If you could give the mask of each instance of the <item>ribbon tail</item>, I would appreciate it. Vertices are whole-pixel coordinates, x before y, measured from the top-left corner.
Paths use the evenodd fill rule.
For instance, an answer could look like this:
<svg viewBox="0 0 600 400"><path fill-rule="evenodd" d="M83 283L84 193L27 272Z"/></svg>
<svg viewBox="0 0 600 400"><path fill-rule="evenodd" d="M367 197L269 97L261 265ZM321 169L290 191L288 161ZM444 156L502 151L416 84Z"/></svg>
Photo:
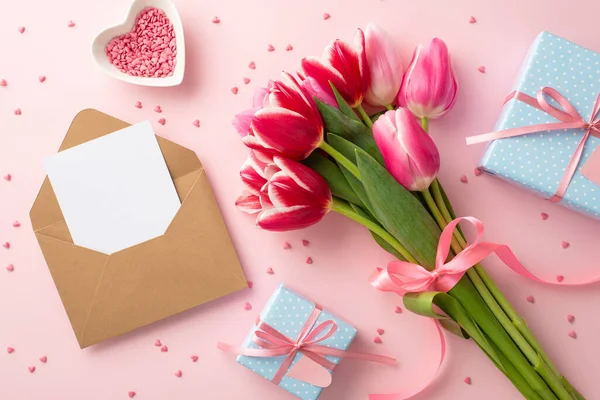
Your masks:
<svg viewBox="0 0 600 400"><path fill-rule="evenodd" d="M520 127L514 128L472 136L466 138L466 144L470 145L492 141L498 139L508 138L512 137L525 135L527 134L553 130L582 128L583 122L581 121L571 121L569 122L562 122L542 124Z"/></svg>
<svg viewBox="0 0 600 400"><path fill-rule="evenodd" d="M265 358L270 357L275 357L287 355L291 352L289 348L263 349L257 349L249 348L227 344L222 342L218 342L217 347L218 349L226 352L244 356Z"/></svg>

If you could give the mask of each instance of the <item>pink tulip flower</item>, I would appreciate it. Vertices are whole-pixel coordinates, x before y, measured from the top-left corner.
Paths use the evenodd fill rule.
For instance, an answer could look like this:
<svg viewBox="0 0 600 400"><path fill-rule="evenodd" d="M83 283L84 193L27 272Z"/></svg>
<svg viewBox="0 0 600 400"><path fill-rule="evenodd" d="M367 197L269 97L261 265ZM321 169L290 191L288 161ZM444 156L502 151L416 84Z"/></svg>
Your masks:
<svg viewBox="0 0 600 400"><path fill-rule="evenodd" d="M370 76L365 95L365 99L366 103L372 106L384 107L393 103L401 87L404 73L399 48L393 43L392 39L386 31L374 24L368 24L365 33L365 50L367 63L369 67Z"/></svg>
<svg viewBox="0 0 600 400"><path fill-rule="evenodd" d="M401 108L397 110L387 112L374 123L373 132L375 141L383 157L386 168L402 186L411 191L422 191L427 189L438 173L440 166L440 158L438 150L433 140L421 126L413 114L407 108Z"/></svg>
<svg viewBox="0 0 600 400"><path fill-rule="evenodd" d="M262 187L267 183L266 172L268 164L260 160L257 156L254 151L252 151L242 166L240 172L241 179L244 186L244 192L237 198L235 205L242 211L251 214L257 213L262 210L262 206L260 202L260 195Z"/></svg>
<svg viewBox="0 0 600 400"><path fill-rule="evenodd" d="M268 87L258 87L255 91L253 99L253 107L249 109L243 111L235 115L232 124L236 129L239 134L243 137L248 135L253 117L259 110L263 108L265 100L268 95L270 90L273 86L273 82L269 81Z"/></svg>
<svg viewBox="0 0 600 400"><path fill-rule="evenodd" d="M421 118L435 119L443 116L454 106L458 87L451 65L451 61L447 46L441 39L434 38L428 48L421 45L416 49L411 63L405 75L398 99L400 105L409 109L416 117Z"/></svg>
<svg viewBox="0 0 600 400"><path fill-rule="evenodd" d="M256 224L263 229L274 231L285 231L305 228L318 222L330 211L332 202L332 195L326 181L317 173L308 167L298 162L275 155L273 168L267 174L271 175L261 191L261 198L262 210L256 219Z"/></svg>
<svg viewBox="0 0 600 400"><path fill-rule="evenodd" d="M368 72L368 67L364 50L365 42L365 37L363 32L359 29L355 38L357 49L342 41L338 40L326 47L321 58L315 57L309 57L302 60L301 66L303 75L314 79L323 90L333 97L333 92L330 87L330 82L334 85L346 102L352 107L356 107L360 105L363 99L363 94L369 83L370 76Z"/></svg>
<svg viewBox="0 0 600 400"><path fill-rule="evenodd" d="M327 86L327 90L322 87L315 79L311 77L307 77L306 79L302 80L301 85L307 92L310 95L314 98L315 97L324 103L336 108L338 107L337 102L329 86Z"/></svg>

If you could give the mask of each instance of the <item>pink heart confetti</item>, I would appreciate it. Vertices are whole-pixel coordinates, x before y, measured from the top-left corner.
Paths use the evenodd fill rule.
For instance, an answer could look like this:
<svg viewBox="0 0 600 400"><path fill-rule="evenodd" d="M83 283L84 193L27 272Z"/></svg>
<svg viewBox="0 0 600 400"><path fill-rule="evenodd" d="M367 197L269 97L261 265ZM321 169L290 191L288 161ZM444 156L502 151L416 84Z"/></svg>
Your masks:
<svg viewBox="0 0 600 400"><path fill-rule="evenodd" d="M15 220L12 225L13 227L17 228L21 226L20 222L16 220Z"/></svg>
<svg viewBox="0 0 600 400"><path fill-rule="evenodd" d="M542 212L541 215L541 219L543 220L547 220L549 217L550 216L546 213Z"/></svg>
<svg viewBox="0 0 600 400"><path fill-rule="evenodd" d="M181 370L177 370L174 375L179 378L183 377L182 376L182 372Z"/></svg>
<svg viewBox="0 0 600 400"><path fill-rule="evenodd" d="M74 21L72 21L72 20L68 22L67 26L70 28L75 27L75 25L76 25Z"/></svg>
<svg viewBox="0 0 600 400"><path fill-rule="evenodd" d="M557 282L561 283L562 281L563 283L564 277L563 275L562 275L557 275L556 278Z"/></svg>
<svg viewBox="0 0 600 400"><path fill-rule="evenodd" d="M535 304L535 300L534 296L530 295L527 298L527 300L528 302L533 304L534 302Z"/></svg>
<svg viewBox="0 0 600 400"><path fill-rule="evenodd" d="M239 91L239 88L237 87L233 87L232 86L231 91L234 95L237 95Z"/></svg>
<svg viewBox="0 0 600 400"><path fill-rule="evenodd" d="M248 311L252 310L252 307L250 303L246 302L244 306L244 308L247 312Z"/></svg>
<svg viewBox="0 0 600 400"><path fill-rule="evenodd" d="M463 183L468 183L468 179L466 175L462 175L460 178L460 181Z"/></svg>
<svg viewBox="0 0 600 400"><path fill-rule="evenodd" d="M373 340L373 342L377 344L381 344L383 343L382 339L378 336L376 336Z"/></svg>
<svg viewBox="0 0 600 400"><path fill-rule="evenodd" d="M5 242L1 245L6 249L10 249L11 246L9 242Z"/></svg>
<svg viewBox="0 0 600 400"><path fill-rule="evenodd" d="M23 26L19 27L18 28L19 33L23 34L25 32L26 28Z"/></svg>
<svg viewBox="0 0 600 400"><path fill-rule="evenodd" d="M309 241L304 239L303 241L302 239L302 245L303 247L307 247L311 244L310 243Z"/></svg>
<svg viewBox="0 0 600 400"><path fill-rule="evenodd" d="M157 105L154 109L154 111L158 113L162 113L162 109L161 109L160 105Z"/></svg>
<svg viewBox="0 0 600 400"><path fill-rule="evenodd" d="M134 398L136 396L136 392L132 391L129 391L128 394L129 398Z"/></svg>
<svg viewBox="0 0 600 400"><path fill-rule="evenodd" d="M395 310L393 311L398 314L402 313L402 308L400 306L396 306Z"/></svg>
<svg viewBox="0 0 600 400"><path fill-rule="evenodd" d="M267 48L268 53L269 52L273 52L275 49L273 45L269 44Z"/></svg>
<svg viewBox="0 0 600 400"><path fill-rule="evenodd" d="M9 264L4 268L9 272L13 272L14 270L14 266L13 264Z"/></svg>
<svg viewBox="0 0 600 400"><path fill-rule="evenodd" d="M139 109L143 108L142 107L142 103L141 101L137 101L135 104L135 107Z"/></svg>
<svg viewBox="0 0 600 400"><path fill-rule="evenodd" d="M14 110L14 115L20 116L21 114L22 116L22 112L20 108L16 108L18 109Z"/></svg>
<svg viewBox="0 0 600 400"><path fill-rule="evenodd" d="M306 258L305 263L308 264L313 264L313 260L310 256Z"/></svg>
<svg viewBox="0 0 600 400"><path fill-rule="evenodd" d="M476 167L474 170L474 175L477 176L481 176L483 173L483 171L479 168Z"/></svg>
<svg viewBox="0 0 600 400"><path fill-rule="evenodd" d="M193 121L192 124L194 126L198 128L200 127L200 121L197 119Z"/></svg>
<svg viewBox="0 0 600 400"><path fill-rule="evenodd" d="M324 13L322 16L323 20L327 20L331 18L331 15L328 13Z"/></svg>
<svg viewBox="0 0 600 400"><path fill-rule="evenodd" d="M162 345L161 341L158 339L157 339L154 344L154 346L159 347L163 346Z"/></svg>
<svg viewBox="0 0 600 400"><path fill-rule="evenodd" d="M256 65L255 62L250 62L248 66L248 68L253 70L256 69Z"/></svg>
<svg viewBox="0 0 600 400"><path fill-rule="evenodd" d="M47 356L43 356L39 358L40 362L45 363L47 362Z"/></svg>
<svg viewBox="0 0 600 400"><path fill-rule="evenodd" d="M283 244L282 248L285 250L291 249L291 244L289 242L285 241Z"/></svg>
<svg viewBox="0 0 600 400"><path fill-rule="evenodd" d="M11 181L12 177L11 174L6 174L3 178L5 179L3 180L10 181Z"/></svg>
<svg viewBox="0 0 600 400"><path fill-rule="evenodd" d="M30 373L34 373L36 369L36 367L34 366L29 366L28 369Z"/></svg>
<svg viewBox="0 0 600 400"><path fill-rule="evenodd" d="M248 84L250 83L250 79L246 77L244 77L243 80L244 84Z"/></svg>
<svg viewBox="0 0 600 400"><path fill-rule="evenodd" d="M247 282L248 288L252 289L253 287L253 281L249 280Z"/></svg>
<svg viewBox="0 0 600 400"><path fill-rule="evenodd" d="M464 379L464 383L468 385L471 385L472 383L472 381L470 377L465 377Z"/></svg>
<svg viewBox="0 0 600 400"><path fill-rule="evenodd" d="M383 335L385 331L384 330L384 329L379 328L378 327L377 332L379 335Z"/></svg>
<svg viewBox="0 0 600 400"><path fill-rule="evenodd" d="M567 314L567 319L569 323L573 324L575 320L575 316L570 314L568 316Z"/></svg>
<svg viewBox="0 0 600 400"><path fill-rule="evenodd" d="M7 347L6 351L7 351L8 354L12 354L15 350L15 349L11 347Z"/></svg>
<svg viewBox="0 0 600 400"><path fill-rule="evenodd" d="M578 338L577 337L577 333L574 331L570 331L568 334L568 336L574 339Z"/></svg>
<svg viewBox="0 0 600 400"><path fill-rule="evenodd" d="M272 275L274 274L274 270L270 267L269 267L266 272L268 274Z"/></svg>
<svg viewBox="0 0 600 400"><path fill-rule="evenodd" d="M199 359L197 355L192 355L190 358L194 363L198 361L198 359Z"/></svg>
<svg viewBox="0 0 600 400"><path fill-rule="evenodd" d="M160 118L159 120L158 118L158 123L164 126L166 123L166 119L164 118Z"/></svg>
<svg viewBox="0 0 600 400"><path fill-rule="evenodd" d="M6 87L8 83L7 82L5 79L0 79L0 87Z"/></svg>
<svg viewBox="0 0 600 400"><path fill-rule="evenodd" d="M40 83L42 83L46 81L46 76L39 76L38 79Z"/></svg>
<svg viewBox="0 0 600 400"><path fill-rule="evenodd" d="M469 23L472 24L476 23L477 21L475 17L473 16L471 16L469 20Z"/></svg>
<svg viewBox="0 0 600 400"><path fill-rule="evenodd" d="M293 46L290 44L287 45L285 50L287 51L291 51L293 50Z"/></svg>
<svg viewBox="0 0 600 400"><path fill-rule="evenodd" d="M168 352L168 347L165 345L163 345L160 350L162 352Z"/></svg>
<svg viewBox="0 0 600 400"><path fill-rule="evenodd" d="M566 249L570 247L570 243L566 241L562 241L561 243L561 247L564 249Z"/></svg>
<svg viewBox="0 0 600 400"><path fill-rule="evenodd" d="M485 66L480 66L479 68L478 66L478 71L483 74L486 73L486 69Z"/></svg>
<svg viewBox="0 0 600 400"><path fill-rule="evenodd" d="M221 22L219 18L216 16L214 16L212 20L212 23L217 24L219 24Z"/></svg>

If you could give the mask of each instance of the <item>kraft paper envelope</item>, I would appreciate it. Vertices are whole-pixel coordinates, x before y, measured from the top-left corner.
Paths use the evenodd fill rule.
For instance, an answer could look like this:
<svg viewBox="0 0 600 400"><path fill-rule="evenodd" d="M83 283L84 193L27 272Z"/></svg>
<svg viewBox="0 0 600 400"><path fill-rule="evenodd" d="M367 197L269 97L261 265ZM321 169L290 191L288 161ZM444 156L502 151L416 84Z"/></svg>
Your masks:
<svg viewBox="0 0 600 400"><path fill-rule="evenodd" d="M202 165L194 152L158 136L158 142L182 205L163 235L109 255L74 245L55 195L47 176L44 181L30 214L34 231L81 348L87 347L247 287L247 283ZM61 151L129 126L127 123L92 109L80 112L74 119L59 150Z"/></svg>

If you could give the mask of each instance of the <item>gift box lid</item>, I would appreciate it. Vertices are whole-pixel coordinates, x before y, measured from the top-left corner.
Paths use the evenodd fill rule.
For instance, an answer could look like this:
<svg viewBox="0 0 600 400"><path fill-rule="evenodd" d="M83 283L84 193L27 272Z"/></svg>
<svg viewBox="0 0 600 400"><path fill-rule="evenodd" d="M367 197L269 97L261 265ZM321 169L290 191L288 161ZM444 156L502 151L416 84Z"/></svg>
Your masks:
<svg viewBox="0 0 600 400"><path fill-rule="evenodd" d="M542 32L534 41L523 63L512 90L516 90L533 97L544 87L550 87L555 89L568 99L584 119L589 119L597 97L600 92L600 54L594 52L548 32ZM556 191L567 167L585 132L577 129L564 129L529 134L516 137L495 140L489 144L481 162L481 167L487 172L530 189L547 198L551 197ZM591 136L586 143L579 167L572 180L561 203L566 206L600 219L600 187L581 174L581 168L600 143L600 139ZM557 122L552 116L520 101L513 99L506 102L494 131L530 125ZM553 101L549 100L550 105L558 106Z"/></svg>
<svg viewBox="0 0 600 400"><path fill-rule="evenodd" d="M301 330L315 306L315 302L295 292L283 284L280 284L268 301L260 314L260 319L285 335L294 339L298 337ZM336 322L338 328L335 334L319 344L346 351L356 336L357 330L349 323L331 314L324 308L314 326L331 319ZM241 355L236 358L238 363L250 369L268 380L272 380L286 356L264 358L250 357ZM285 376L279 386L304 400L316 400L320 396L322 388ZM259 348L252 340L253 335L256 330L256 326L254 326L243 343L243 347L254 348ZM338 364L340 359L336 357L326 356L333 363ZM294 359L292 366L304 355L299 352Z"/></svg>

